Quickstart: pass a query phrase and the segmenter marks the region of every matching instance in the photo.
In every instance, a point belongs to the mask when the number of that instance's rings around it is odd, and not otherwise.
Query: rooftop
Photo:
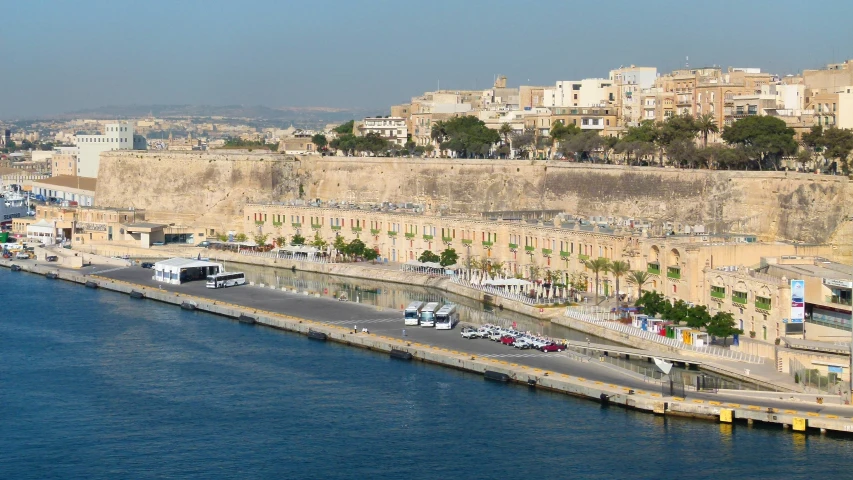
[[[57,187],[72,188],[94,192],[96,187],[96,178],[67,175],[60,175],[52,177],[33,181],[33,185],[44,186],[50,186]]]

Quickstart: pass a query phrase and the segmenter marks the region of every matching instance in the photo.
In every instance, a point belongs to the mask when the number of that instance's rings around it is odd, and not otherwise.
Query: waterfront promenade
[[[94,282],[102,287],[126,293],[141,291],[145,297],[175,304],[192,298],[201,309],[233,317],[245,314],[254,316],[260,324],[307,333],[309,329],[326,333],[331,340],[386,352],[394,348],[410,352],[417,359],[480,373],[489,370],[506,373],[515,381],[597,400],[603,395],[609,396],[609,403],[660,414],[690,416],[729,421],[733,419],[777,423],[797,429],[811,428],[853,432],[853,409],[847,406],[811,403],[796,400],[801,396],[782,393],[719,392],[713,393],[688,391],[685,397],[664,395],[658,384],[646,382],[639,376],[578,354],[547,354],[527,351],[521,352],[484,340],[463,340],[457,330],[443,331],[413,327],[407,328],[405,338],[399,311],[315,297],[299,292],[290,292],[250,286],[218,290],[208,290],[199,282],[176,286],[157,285],[151,278],[151,272],[137,267],[94,266],[88,268],[90,276],[78,271],[59,271],[60,277],[80,283]],[[23,265],[25,270],[49,271],[48,265]],[[352,332],[355,325],[371,330],[369,334]],[[12,262],[3,261],[5,267]]]

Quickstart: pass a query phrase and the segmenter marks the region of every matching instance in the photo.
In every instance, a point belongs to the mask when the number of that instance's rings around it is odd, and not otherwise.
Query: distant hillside
[[[288,125],[292,123],[297,126],[310,126],[342,121],[371,115],[386,114],[383,109],[349,109],[326,107],[277,107],[233,105],[220,106],[198,105],[125,105],[123,106],[108,106],[67,112],[54,117],[60,119],[88,118],[101,119],[138,118],[150,115],[162,118],[191,117],[199,118],[212,117],[222,117],[232,119],[245,119],[272,125]]]

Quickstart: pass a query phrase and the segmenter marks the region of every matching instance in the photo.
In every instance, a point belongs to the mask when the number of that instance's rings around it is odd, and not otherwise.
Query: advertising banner
[[[804,280],[791,280],[791,314],[790,319],[791,323],[804,323],[805,304],[804,306],[805,283]]]

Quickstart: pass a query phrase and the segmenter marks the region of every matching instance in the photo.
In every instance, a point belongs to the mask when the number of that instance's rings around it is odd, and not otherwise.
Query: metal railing
[[[796,359],[791,358],[789,361],[789,373],[795,382],[803,386],[806,391],[816,392],[837,395],[845,394],[850,391],[850,387],[849,382],[839,380],[840,375],[830,374],[823,375],[817,368],[808,368]]]
[[[320,256],[295,256],[292,254],[285,254],[274,252],[265,252],[246,250],[240,250],[238,254],[245,256],[267,258],[301,261],[324,264],[329,263],[335,263],[330,257]]]
[[[616,314],[611,312],[595,311],[586,307],[567,307],[564,315],[573,319],[604,327],[630,336],[639,338],[677,349],[695,352],[728,360],[733,360],[756,364],[764,364],[764,357],[714,346],[698,346],[682,342],[678,339],[668,338],[633,326],[620,323],[616,320]]]

